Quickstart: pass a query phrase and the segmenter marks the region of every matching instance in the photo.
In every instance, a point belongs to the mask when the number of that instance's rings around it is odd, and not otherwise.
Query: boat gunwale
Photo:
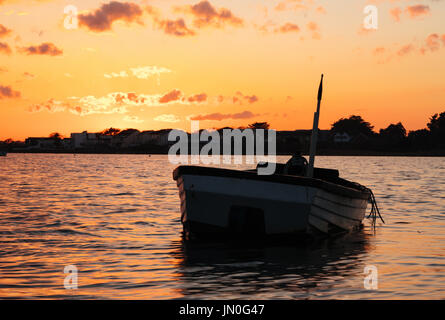
[[[347,198],[369,200],[369,191],[363,186],[357,183],[341,178],[337,178],[338,181],[347,184],[357,186],[357,189],[356,189],[329,181],[321,179],[298,176],[284,175],[280,174],[268,175],[259,175],[255,172],[220,168],[184,165],[177,167],[173,172],[173,179],[177,181],[180,176],[185,175],[214,176],[219,177],[243,179],[280,183],[318,188]]]

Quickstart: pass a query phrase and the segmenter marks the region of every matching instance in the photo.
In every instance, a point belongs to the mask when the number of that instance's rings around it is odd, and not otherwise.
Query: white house
[[[73,147],[76,148],[89,147],[94,146],[98,144],[98,138],[96,133],[89,133],[85,131],[81,133],[71,133],[71,142]]]

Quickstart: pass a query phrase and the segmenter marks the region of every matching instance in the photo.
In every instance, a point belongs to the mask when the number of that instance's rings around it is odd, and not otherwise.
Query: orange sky
[[[99,131],[108,127],[147,129],[176,128],[190,130],[190,119],[201,119],[200,128],[246,125],[255,121],[269,121],[274,129],[287,130],[311,128],[320,73],[325,73],[325,89],[321,112],[320,127],[326,129],[341,117],[359,113],[378,130],[400,120],[408,130],[424,128],[431,114],[445,111],[445,62],[445,1],[419,0],[354,0],[242,0],[146,0],[142,1],[50,0],[0,0],[0,139],[23,139],[29,136],[44,136],[57,131],[64,135],[85,130]],[[374,4],[378,10],[378,30],[362,31],[365,5]],[[63,12],[66,5],[74,5],[78,10],[77,29],[74,22]]]

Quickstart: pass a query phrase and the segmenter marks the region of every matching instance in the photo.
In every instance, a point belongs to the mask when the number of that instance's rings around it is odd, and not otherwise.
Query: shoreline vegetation
[[[431,116],[425,129],[407,132],[402,123],[391,124],[378,132],[373,131],[374,127],[360,116],[353,115],[347,118],[342,118],[333,123],[330,130],[319,130],[319,136],[316,154],[320,156],[386,156],[445,157],[445,112]],[[57,133],[53,133],[48,137],[30,137],[23,142],[10,139],[0,142],[0,150],[4,150],[10,153],[39,153],[74,154],[168,154],[170,147],[177,142],[168,140],[171,129],[140,131],[136,129],[122,129],[110,128],[98,133],[90,133],[85,131],[81,133],[72,133],[68,139]],[[268,153],[268,143],[265,142],[265,155],[291,155],[297,152],[308,156],[312,130],[275,131],[276,139],[276,151]],[[255,122],[246,127],[234,128],[227,127],[213,130],[219,133],[216,145],[220,147],[212,150],[216,155],[223,152],[223,131],[227,129],[234,130],[239,129],[238,134],[245,129],[259,130],[257,129],[271,130],[268,122]],[[246,138],[241,138],[242,149],[235,151],[232,143],[231,154],[252,154],[252,150],[247,151]],[[199,142],[199,151],[210,142],[215,145],[213,139]],[[197,154],[191,152],[190,133],[183,132],[188,138],[188,154]]]

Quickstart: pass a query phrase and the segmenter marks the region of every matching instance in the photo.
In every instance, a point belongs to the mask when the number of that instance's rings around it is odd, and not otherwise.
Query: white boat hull
[[[308,225],[308,217],[310,210],[310,200],[316,190],[308,187],[287,185],[276,183],[247,180],[231,178],[187,175],[183,175],[178,181],[181,201],[182,223],[186,225],[198,225],[204,228],[208,227],[209,232],[218,232],[235,231],[248,232],[249,230],[240,230],[242,221],[234,221],[233,215],[255,215],[255,211],[264,222],[264,234],[269,235],[289,234],[305,232]]]
[[[180,193],[182,215],[181,219],[186,233],[205,235],[216,235],[228,233],[234,234],[261,235],[271,236],[278,235],[292,235],[313,233],[313,228],[324,233],[329,233],[341,230],[352,230],[360,227],[366,213],[367,199],[348,198],[316,187],[233,177],[185,174],[178,177],[177,182]]]

